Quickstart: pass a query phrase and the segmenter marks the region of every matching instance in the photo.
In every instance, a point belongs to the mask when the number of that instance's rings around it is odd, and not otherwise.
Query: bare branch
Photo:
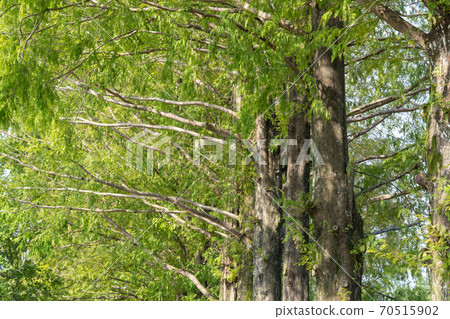
[[[367,133],[383,122],[386,118],[387,118],[392,114],[387,114],[383,116],[380,119],[373,123],[363,130],[355,133],[348,137],[348,143],[350,143],[357,138]]]
[[[355,195],[355,197],[357,197],[363,194],[364,194],[368,193],[385,185],[393,182],[399,179],[408,174],[419,167],[420,166],[419,163],[416,163],[412,168],[407,171],[400,173],[396,175],[388,180],[386,180],[378,184],[368,188],[362,191]]]
[[[77,117],[79,118],[60,118],[60,120],[66,120],[73,124],[91,125],[94,126],[104,127],[127,128],[144,128],[156,130],[165,130],[174,131],[185,134],[190,135],[194,137],[212,141],[213,142],[219,144],[225,144],[226,142],[221,139],[219,139],[199,134],[199,133],[174,126],[153,125],[134,123],[103,123],[91,121],[83,118]]]
[[[127,100],[145,101],[152,102],[159,102],[172,105],[183,106],[202,106],[216,110],[226,113],[230,115],[234,118],[237,118],[237,113],[227,108],[217,105],[201,101],[186,101],[182,102],[169,100],[155,97],[143,97],[127,96],[121,95],[120,98]],[[114,96],[118,97],[120,94],[114,90],[106,89],[109,92]]]
[[[411,146],[408,146],[403,149],[396,152],[390,154],[376,155],[369,156],[359,160],[351,162],[351,164],[358,164],[362,163],[366,161],[378,159],[384,159],[396,156],[399,153],[411,148]]]
[[[122,106],[128,108],[142,111],[146,111],[166,118],[171,119],[184,124],[191,125],[197,127],[206,129],[217,134],[222,137],[227,138],[231,136],[232,132],[223,128],[219,127],[212,123],[204,123],[199,121],[193,120],[188,119],[177,114],[157,110],[153,108],[132,103],[128,101],[122,100],[119,101],[108,97],[101,94],[87,87],[82,83],[70,78],[66,78],[71,82],[77,85],[86,89],[86,93],[93,95],[108,102]]]
[[[411,193],[413,191],[409,190],[404,190],[406,191],[401,191],[391,194],[385,194],[376,196],[369,199],[369,203],[371,203],[388,200],[403,196],[405,196]]]
[[[414,222],[406,225],[400,226],[394,226],[376,231],[370,233],[370,235],[377,235],[385,233],[392,231],[395,231],[416,226],[420,226],[425,222],[421,221],[416,221]]]
[[[408,88],[400,94],[382,98],[377,100],[355,108],[347,113],[347,116],[351,116],[356,115],[367,112],[376,108],[378,108],[395,101],[400,99],[403,97],[410,97],[430,89],[429,87],[420,89],[414,90],[419,84],[415,84]]]
[[[156,213],[179,214],[186,213],[186,211],[181,211],[159,210],[141,210],[119,209],[107,209],[89,208],[75,207],[67,206],[45,205],[40,205],[29,201],[17,199],[17,198],[8,197],[8,199],[25,204],[29,205],[35,208],[60,210],[75,211],[87,212],[96,213],[128,213],[137,214],[150,213]]]
[[[400,108],[386,110],[373,113],[369,114],[365,116],[361,116],[347,119],[347,123],[350,123],[362,121],[378,116],[383,115],[388,115],[396,113],[399,113],[412,112],[420,109],[422,107],[413,107],[415,108],[398,109]]]
[[[374,2],[369,0],[354,0],[363,7],[369,7],[371,12],[378,16],[381,19],[398,31],[404,34],[413,40],[423,48],[426,49],[428,36],[427,34],[404,19],[402,17],[398,12],[393,10],[386,6],[378,2]]]

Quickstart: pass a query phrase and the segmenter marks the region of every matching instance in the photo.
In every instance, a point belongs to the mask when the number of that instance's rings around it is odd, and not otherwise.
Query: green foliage
[[[312,29],[310,2],[297,0],[251,1],[252,5],[272,16],[264,21],[255,12],[226,10],[214,11],[211,3],[173,0],[157,1],[168,10],[133,1],[99,1],[66,6],[60,1],[2,1],[0,25],[0,124],[4,130],[0,132],[0,165],[0,209],[4,212],[1,221],[0,294],[7,300],[89,299],[94,300],[206,300],[192,281],[176,271],[169,271],[165,263],[193,274],[214,296],[218,296],[221,278],[236,282],[249,249],[226,231],[226,225],[249,233],[257,220],[251,216],[255,171],[253,165],[242,165],[249,152],[238,142],[237,165],[229,165],[230,151],[225,148],[223,160],[209,160],[207,147],[201,151],[200,163],[194,163],[193,137],[236,138],[253,138],[257,116],[261,114],[272,118],[281,138],[287,136],[287,127],[293,115],[303,111],[311,120],[313,113],[329,120],[330,113],[317,96],[318,88],[311,73],[313,53],[320,47],[331,49],[333,61],[341,57],[346,62],[347,112],[387,96],[395,97],[393,102],[364,113],[373,117],[348,124],[350,161],[356,172],[355,185],[358,206],[364,219],[365,239],[354,247],[354,252],[365,251],[364,284],[400,300],[427,300],[430,292],[424,260],[417,257],[428,242],[428,196],[417,188],[410,173],[366,193],[362,191],[407,171],[418,162],[420,170],[426,170],[422,160],[428,91],[410,95],[404,90],[411,86],[422,89],[430,86],[430,74],[424,55],[410,40],[361,10],[353,1],[318,1],[317,5],[327,9],[317,31]],[[171,161],[146,172],[127,162],[129,140],[144,132],[142,144],[144,160],[151,151],[160,163],[170,145]],[[322,255],[312,241],[306,244],[300,233],[292,228],[284,238],[294,238],[304,257],[298,263],[311,269]],[[394,114],[377,126],[378,112],[425,103],[424,118],[417,112]],[[293,202],[283,201],[283,208],[301,213],[309,209],[310,196],[306,195]],[[427,31],[435,18],[432,6],[428,15],[409,16],[414,24]],[[404,225],[418,220],[424,222],[419,226],[376,235],[371,232],[397,225]],[[180,105],[169,101],[203,101],[235,112],[236,116],[200,104]],[[376,196],[404,191],[411,192],[388,201],[372,201]],[[405,15],[411,13],[404,1],[392,1],[391,6]],[[333,18],[340,18],[347,26],[343,29],[328,26]],[[442,159],[436,157],[429,162],[427,172],[434,171]],[[291,88],[304,98],[304,105],[292,101]],[[154,141],[170,138],[169,144],[152,150]],[[358,162],[366,157],[391,153],[395,156]],[[296,25],[296,31],[281,27],[279,20]],[[230,258],[229,273],[223,273],[224,257]],[[225,217],[220,211],[232,212],[238,220]],[[365,290],[364,298],[369,301],[374,292]],[[372,130],[356,138],[356,134],[371,126]],[[251,300],[251,289],[246,289],[246,298]],[[446,249],[442,241],[436,248]],[[446,1],[434,1],[443,7]],[[307,231],[314,233],[313,224]]]
[[[41,261],[32,259],[29,254],[28,240],[23,235],[26,231],[20,228],[16,231],[9,229],[6,225],[8,218],[3,213],[0,217],[0,292],[1,300],[8,301],[41,300],[52,300],[57,298],[58,290],[61,286],[61,278],[55,275],[48,266]]]

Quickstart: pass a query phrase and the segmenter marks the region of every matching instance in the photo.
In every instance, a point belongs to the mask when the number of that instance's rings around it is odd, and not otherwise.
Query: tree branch
[[[416,226],[420,225],[424,222],[422,221],[416,221],[414,222],[406,225],[400,226],[394,226],[376,231],[370,233],[370,235],[377,235],[385,233],[392,231],[395,231]]]
[[[419,168],[419,163],[416,163],[412,168],[407,171],[400,173],[388,180],[386,180],[378,184],[368,188],[362,191],[355,195],[355,197],[371,192],[376,189],[385,185],[393,182],[408,174],[414,170],[415,169]]]
[[[144,128],[156,130],[165,130],[174,131],[185,134],[190,135],[197,138],[211,141],[218,144],[225,144],[224,140],[211,137],[200,134],[199,133],[174,126],[154,125],[143,124],[135,123],[103,123],[91,121],[83,118],[77,117],[79,118],[60,118],[60,120],[66,120],[73,124],[89,125],[94,126],[103,127],[126,128]]]
[[[398,12],[393,10],[386,6],[377,2],[373,3],[373,1],[369,0],[355,0],[360,6],[365,7],[369,7],[370,11],[388,24],[396,30],[412,39],[424,49],[428,48],[427,47],[427,43],[428,36],[427,34],[404,19],[402,17]]]
[[[384,159],[396,156],[399,153],[411,148],[411,146],[408,146],[403,149],[396,152],[390,154],[376,155],[369,156],[359,160],[351,162],[350,163],[355,165],[358,164],[362,163],[366,161],[378,159]]]
[[[369,203],[371,203],[388,200],[403,196],[405,196],[411,193],[413,191],[409,190],[404,190],[406,191],[401,191],[391,194],[385,194],[376,196],[369,199]]]
[[[420,89],[414,90],[418,85],[418,83],[411,86],[404,91],[400,94],[382,98],[368,103],[351,110],[347,114],[347,116],[352,116],[364,113],[383,106],[400,99],[403,97],[410,97],[430,89],[429,87]]]
[[[362,121],[378,116],[383,115],[388,115],[396,113],[412,112],[420,109],[422,107],[413,107],[415,108],[395,109],[391,109],[377,112],[369,114],[365,116],[361,116],[347,119],[347,123],[350,123]]]
[[[119,105],[128,108],[142,111],[146,111],[166,118],[171,119],[184,124],[190,125],[201,128],[204,128],[212,132],[217,134],[222,137],[227,138],[231,136],[232,132],[228,130],[218,127],[212,123],[204,123],[199,121],[193,120],[188,119],[177,114],[156,110],[156,109],[149,107],[131,103],[131,102],[123,100],[119,101],[108,97],[101,94],[87,87],[82,83],[70,78],[66,78],[71,82],[77,85],[86,89],[86,93],[90,94],[104,100],[104,101]]]
[[[183,276],[190,280],[199,290],[204,296],[210,299],[215,300],[219,300],[211,294],[207,289],[208,288],[204,287],[195,275],[189,271],[181,268],[177,268],[173,266],[168,263],[163,261],[159,258],[153,255],[151,255],[156,262],[160,263],[163,267],[164,269],[168,270],[173,271],[178,274]],[[150,262],[146,261],[152,266],[153,266]]]
[[[155,97],[140,97],[120,95],[119,93],[114,90],[108,89],[104,89],[109,92],[114,96],[119,97],[123,100],[131,100],[142,101],[155,102],[159,102],[172,105],[183,106],[202,106],[229,114],[234,118],[237,118],[237,113],[227,108],[217,105],[201,101],[186,101],[182,102],[169,100]]]

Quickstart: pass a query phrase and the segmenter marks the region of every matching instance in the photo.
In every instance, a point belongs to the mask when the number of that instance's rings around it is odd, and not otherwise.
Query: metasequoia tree
[[[450,7],[447,1],[422,1],[423,5],[429,10],[430,14],[428,30],[423,30],[417,27],[401,16],[401,14],[387,4],[379,3],[373,4],[369,1],[357,0],[360,5],[368,8],[373,13],[396,30],[409,38],[424,51],[428,59],[432,86],[432,92],[428,106],[425,111],[427,120],[426,157],[427,163],[427,173],[429,182],[427,187],[432,195],[431,202],[431,209],[432,223],[430,229],[430,249],[433,256],[432,279],[433,285],[432,294],[434,300],[448,300],[450,285],[448,254],[448,245],[450,238],[450,229],[448,197],[448,182],[450,178],[450,127],[449,123],[450,97],[449,91],[450,71]]]
[[[31,70],[38,75],[34,78],[28,76],[30,86],[9,82],[4,97],[9,107],[2,109],[5,118],[11,119],[19,101],[38,102],[42,117],[48,116],[43,110],[57,99],[70,103],[70,98],[80,93],[86,96],[86,105],[81,105],[78,112],[65,112],[63,117],[54,108],[50,108],[62,120],[74,125],[110,129],[112,133],[131,141],[131,135],[123,133],[123,129],[173,132],[218,143],[234,134],[232,126],[255,120],[254,114],[265,112],[260,109],[268,105],[267,92],[276,97],[278,82],[273,80],[277,74],[297,67],[285,61],[276,45],[263,34],[271,25],[272,15],[257,11],[245,3],[233,2],[222,7],[211,7],[200,2],[186,8],[183,2],[169,1],[165,4],[142,1],[140,6],[90,2],[60,6],[56,3],[39,4],[23,3],[20,8],[11,3],[6,12],[19,17],[22,27],[31,27],[26,33],[11,33],[9,40],[17,44],[19,57],[7,71],[22,74]],[[84,176],[70,175],[73,180],[86,180],[114,189],[121,193],[107,193],[84,189],[77,191],[96,195],[161,201],[178,207],[205,223],[217,228],[223,236],[239,241],[254,237],[252,248],[255,261],[254,282],[254,299],[281,299],[281,281],[273,282],[272,277],[281,278],[281,214],[277,228],[278,245],[275,259],[267,258],[264,250],[270,249],[269,242],[258,240],[271,232],[265,225],[260,228],[258,224],[245,235],[238,228],[242,226],[248,228],[244,210],[238,209],[242,215],[192,201],[183,203],[183,199],[141,189],[122,185],[102,177],[85,167],[86,163],[78,163]],[[256,190],[254,216],[264,224],[271,213],[269,202],[280,214],[282,207],[271,197],[270,192],[277,192],[276,199],[280,198],[281,183],[276,188],[271,179],[268,188],[264,188],[262,193]],[[134,63],[147,63],[150,67],[137,67],[131,76],[131,81],[114,79],[118,73],[129,69],[122,61],[130,56]],[[240,114],[228,91],[234,82],[242,82],[242,93],[245,103]],[[11,161],[43,173],[47,172],[60,178],[69,178],[67,174],[62,175],[24,163],[21,159],[3,153]],[[284,34],[301,35],[299,27],[280,19],[278,26]],[[191,275],[170,264],[163,267],[189,278],[204,294],[205,288]],[[139,246],[139,240],[119,224],[108,220],[110,224],[124,236]],[[254,72],[245,63],[258,69],[267,68],[267,61],[259,56],[267,57],[274,65],[254,79],[246,79]],[[168,84],[163,87],[150,75],[160,71],[160,65],[164,68],[163,73]],[[138,80],[142,71],[147,73],[151,85],[143,88]],[[79,188],[63,187],[46,187],[39,191],[73,191]],[[30,49],[49,48],[41,57],[32,56]],[[119,107],[112,112],[95,107],[92,103]],[[70,50],[71,38],[78,29],[78,42]],[[240,57],[243,43],[253,55]],[[160,91],[163,97],[145,96],[153,89]],[[257,116],[275,128],[277,118],[269,119]],[[286,46],[293,40],[280,38],[278,46]],[[204,168],[213,182],[217,177],[208,168]],[[127,23],[120,23],[113,17],[123,15]],[[165,111],[149,105],[149,103],[165,105]],[[263,87],[254,94],[246,93],[253,87]],[[277,170],[278,161],[271,161],[270,169]],[[225,217],[239,221],[239,227],[233,222],[221,220]],[[174,217],[171,206],[167,213],[177,221],[187,223]],[[93,59],[105,64],[99,71]],[[37,208],[52,209],[55,205],[38,205]],[[200,101],[199,91],[203,91],[206,101]],[[25,118],[23,123],[42,125]],[[292,262],[284,267],[301,268]],[[146,146],[151,151],[163,151],[151,146]],[[70,13],[63,20],[59,12]],[[259,119],[256,123],[256,132],[261,129]],[[206,63],[213,55],[216,63]],[[250,22],[245,26],[239,21],[246,19]],[[265,146],[262,151],[274,156]],[[265,289],[278,292],[266,294]],[[228,266],[224,265],[225,274],[229,272]],[[257,107],[248,107],[256,101]],[[274,263],[280,265],[271,271]],[[242,139],[238,130],[237,141]],[[199,116],[207,121],[194,119]],[[281,174],[275,176],[281,182]],[[265,198],[261,202],[258,193]],[[22,190],[37,190],[31,187]],[[192,96],[196,100],[185,100]],[[224,292],[223,297],[232,295]],[[288,50],[295,51],[295,45]],[[36,85],[38,76],[41,83]]]
[[[1,135],[7,142],[0,152],[8,172],[2,192],[6,212],[28,209],[39,213],[33,218],[42,234],[33,240],[40,257],[46,256],[58,274],[69,279],[68,298],[107,299],[135,299],[310,300],[310,267],[314,265],[316,287],[314,292],[317,300],[357,300],[361,298],[362,256],[358,244],[362,237],[362,221],[356,208],[353,187],[354,174],[349,167],[348,142],[363,136],[373,128],[373,124],[347,138],[346,124],[413,110],[400,108],[369,113],[374,109],[400,99],[395,96],[356,107],[347,113],[343,54],[352,42],[343,21],[350,25],[354,19],[349,0],[341,10],[338,2],[273,1],[265,3],[241,1],[102,1],[62,2],[2,1],[1,68],[1,119],[8,125]],[[205,149],[191,147],[194,139],[200,144],[223,147],[232,139],[239,155],[235,163],[231,146],[220,161],[211,160]],[[171,148],[171,161],[163,166],[143,164],[142,156],[131,165],[123,165],[134,150],[162,159],[170,154],[166,146]],[[308,153],[304,146],[311,136],[324,163],[299,161],[300,155]],[[412,172],[409,168],[385,182],[360,190],[360,194],[367,194]],[[404,92],[411,98],[427,89],[414,86]],[[240,165],[247,155],[254,161],[251,165]],[[276,139],[289,139],[288,145],[277,144]],[[178,274],[173,283],[170,274]]]
[[[323,48],[315,52],[313,71],[317,84],[319,96],[329,114],[329,119],[325,119],[316,113],[312,122],[312,137],[324,161],[323,165],[317,166],[314,173],[313,192],[315,202],[312,214],[314,223],[315,231],[314,235],[321,250],[316,267],[317,277],[317,300],[336,300],[340,299],[357,300],[361,299],[361,279],[357,272],[358,267],[362,267],[360,256],[350,252],[362,237],[362,220],[355,206],[353,191],[352,177],[347,168],[348,162],[348,146],[347,142],[344,62],[342,58],[336,58],[332,61],[332,51]],[[316,6],[313,10],[313,25],[315,29],[319,29],[325,9]],[[343,24],[337,19],[333,18],[328,21],[327,27],[343,28]]]

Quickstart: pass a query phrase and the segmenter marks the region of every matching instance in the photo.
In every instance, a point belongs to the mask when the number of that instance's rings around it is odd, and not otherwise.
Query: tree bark
[[[432,269],[432,300],[449,300],[450,294],[450,274],[449,249],[444,247],[450,246],[450,222],[449,218],[450,212],[449,194],[450,166],[450,89],[449,85],[450,79],[450,9],[441,8],[441,15],[429,34],[428,49],[429,58],[432,65],[432,71],[434,86],[433,95],[428,112],[427,139],[427,164],[429,179],[431,183],[431,217],[432,221],[430,229],[430,249],[433,258]]]
[[[309,300],[309,271],[306,265],[301,264],[304,253],[305,246],[309,241],[309,216],[307,210],[307,194],[309,193],[310,167],[310,162],[306,162],[296,163],[306,139],[310,139],[310,126],[307,120],[305,112],[300,109],[304,107],[305,101],[299,97],[296,91],[292,89],[290,98],[292,102],[299,104],[300,108],[289,121],[288,128],[288,139],[296,140],[297,145],[287,147],[287,159],[286,182],[283,186],[286,200],[284,222],[283,264],[282,283],[282,297],[283,301]]]
[[[314,234],[320,255],[315,266],[317,287],[316,292],[317,300],[357,300],[361,298],[360,284],[361,264],[361,255],[355,255],[350,252],[362,233],[362,221],[354,205],[352,182],[347,173],[348,157],[346,118],[345,87],[344,62],[340,57],[331,61],[332,51],[322,48],[315,52],[313,70],[318,89],[318,94],[330,116],[329,120],[324,120],[321,115],[314,114],[312,122],[312,138],[324,161],[324,165],[314,167],[313,193],[314,205],[312,212],[312,218],[315,230]],[[313,26],[315,30],[319,29],[323,11],[316,6],[313,9]],[[328,27],[335,27],[342,28],[342,23],[333,17],[328,23]]]
[[[246,247],[246,249],[240,253],[239,262],[239,268],[237,286],[237,301],[253,301],[253,260],[252,251]]]
[[[236,212],[240,217],[240,222],[234,224],[240,231],[246,235],[240,242],[232,242],[226,241],[222,249],[222,276],[220,284],[220,301],[253,301],[253,263],[250,239],[252,230],[250,226],[250,219],[254,214],[253,208],[254,200],[254,196],[246,196],[243,200],[243,207],[238,207]],[[238,260],[231,259],[237,255]]]
[[[271,139],[275,137],[275,129],[272,120],[259,115],[256,122],[256,139],[259,144],[257,152],[261,159],[256,163],[255,200],[255,214],[256,224],[254,228],[253,245],[253,259],[254,263],[253,276],[253,296],[254,300],[262,301],[266,300],[268,301],[281,300],[281,259],[282,249],[281,242],[282,218],[281,208],[277,202],[280,197],[281,182],[279,172],[279,156],[274,152],[269,149]]]
[[[222,248],[222,277],[220,283],[219,301],[237,301],[237,278],[233,278],[232,273],[232,261],[228,254],[228,245],[225,244]]]

